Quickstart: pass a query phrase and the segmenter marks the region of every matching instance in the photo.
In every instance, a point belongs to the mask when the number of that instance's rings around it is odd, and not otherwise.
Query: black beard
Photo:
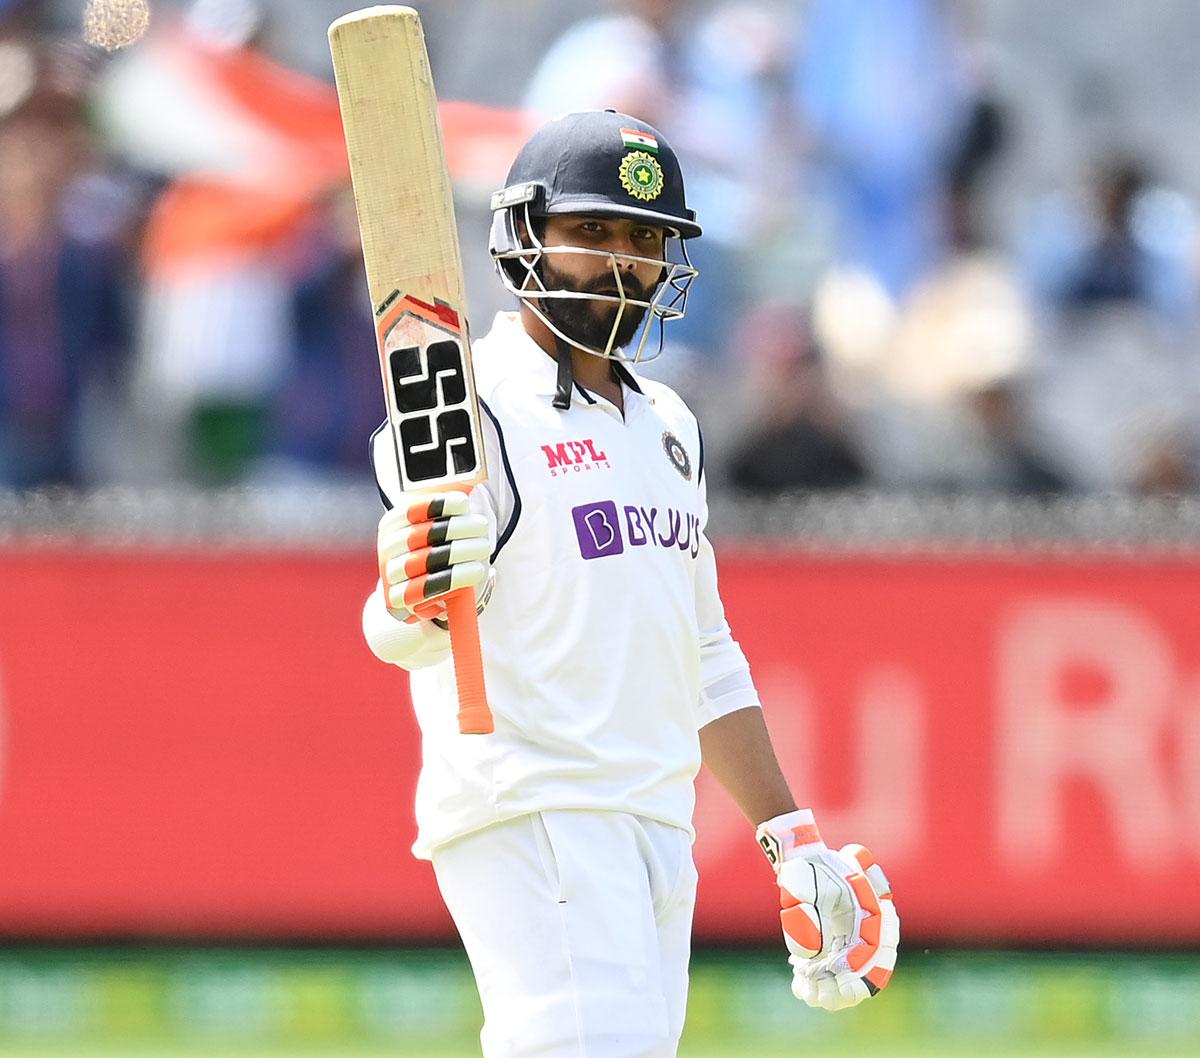
[[[612,334],[612,350],[623,348],[630,343],[641,325],[646,313],[646,308],[625,304],[614,336],[612,319],[621,308],[620,304],[569,298],[547,298],[542,301],[543,310],[559,330],[571,340],[598,352],[603,352],[608,346]],[[566,275],[558,271],[547,261],[543,261],[543,282],[548,290],[576,290]],[[626,297],[642,301],[648,300],[646,293],[635,279],[627,276],[621,278]],[[612,288],[614,281],[606,274],[577,289],[584,293],[600,293]]]

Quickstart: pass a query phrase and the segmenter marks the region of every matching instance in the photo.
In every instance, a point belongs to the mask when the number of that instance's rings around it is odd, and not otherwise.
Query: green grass
[[[480,1058],[476,1034],[482,1017],[465,957],[458,951],[182,949],[0,949],[0,1058]],[[786,1058],[840,1049],[882,1058],[1192,1058],[1200,1054],[1200,957],[1185,954],[912,952],[885,995],[853,1011],[824,1015],[792,1000],[784,962],[773,952],[699,952],[694,960],[687,1032],[678,1058]]]
[[[121,1045],[91,1046],[84,1044],[41,1046],[27,1044],[8,1047],[0,1045],[0,1058],[468,1058],[480,1058],[480,1050],[471,1047],[441,1048],[428,1046],[400,1047],[339,1045],[326,1048],[291,1046],[228,1048],[209,1045]],[[1194,1058],[1195,1050],[1190,1047],[1172,1048],[1159,1045],[1137,1048],[1125,1043],[1098,1044],[966,1043],[937,1043],[930,1041],[893,1046],[883,1042],[871,1044],[871,1058],[1143,1058]],[[759,1041],[729,1041],[723,1045],[709,1044],[691,1047],[684,1043],[679,1052],[679,1058],[788,1058],[795,1058],[805,1049],[786,1043],[764,1047]]]

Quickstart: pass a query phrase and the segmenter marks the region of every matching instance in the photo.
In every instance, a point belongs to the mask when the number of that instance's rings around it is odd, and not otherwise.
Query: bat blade
[[[462,266],[451,189],[431,72],[419,17],[413,8],[381,5],[351,13],[331,23],[329,37],[362,243],[368,290],[375,322],[381,382],[403,490],[411,493],[470,488],[487,478],[480,415],[472,370]],[[484,692],[473,591],[465,590],[447,598],[460,708],[460,728],[474,732],[493,730]]]
[[[360,223],[370,298],[376,310],[398,289],[430,303],[440,297],[458,305],[465,301],[458,238],[433,83],[419,18],[413,8],[381,5],[352,13],[335,20],[328,31]]]

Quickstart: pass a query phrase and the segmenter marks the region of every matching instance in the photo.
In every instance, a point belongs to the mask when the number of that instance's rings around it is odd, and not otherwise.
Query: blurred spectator
[[[740,419],[746,426],[728,467],[729,483],[743,491],[768,495],[784,491],[849,487],[863,482],[866,470],[846,435],[844,417],[828,387],[818,349],[803,315],[787,306],[759,306],[742,322],[738,344],[750,357]]]
[[[1069,491],[1069,484],[1065,476],[1052,465],[1051,461],[1031,444],[1029,418],[1025,408],[1024,385],[1008,380],[999,380],[993,384],[984,386],[968,396],[969,405],[984,437],[988,456],[987,464],[973,481],[958,482],[960,487],[993,490],[1015,495],[1047,495]]]
[[[1197,427],[1195,409],[1200,393],[1200,362],[1193,351],[1197,324],[1196,221],[1194,208],[1182,194],[1157,182],[1145,157],[1115,151],[1094,169],[1091,182],[1076,199],[1057,193],[1041,201],[1022,235],[1032,282],[1043,303],[1044,320],[1033,411],[1057,458],[1083,488],[1173,492],[1195,488],[1197,461],[1193,450]]]
[[[864,274],[831,274],[818,291],[816,310],[818,337],[830,351],[834,391],[850,410],[854,431],[875,480],[893,487],[1041,492],[1062,490],[1065,482],[1032,442],[1024,406],[1032,338],[1032,321],[1027,304],[1004,262],[993,255],[960,254],[919,284],[905,302],[896,306],[877,282]]]
[[[945,0],[814,0],[805,13],[796,66],[798,106],[813,141],[814,157],[835,204],[839,221],[839,259],[843,265],[863,269],[880,280],[893,297],[902,296],[938,262],[945,248],[944,194],[973,93],[962,44],[956,35]]]
[[[943,201],[948,255],[896,303],[877,280],[862,272],[853,279],[836,273],[819,290],[817,308],[818,332],[832,353],[837,391],[855,412],[854,420],[873,472],[882,482],[918,488],[995,490],[1010,493],[1045,493],[1065,490],[1068,481],[1041,449],[1027,409],[1035,326],[1030,306],[1007,259],[990,248],[981,226],[978,199],[986,166],[996,157],[1002,142],[1000,113],[991,106],[976,119],[987,126],[986,135],[967,137]]]
[[[994,248],[985,231],[981,206],[988,172],[999,159],[1007,140],[1006,117],[998,102],[982,96],[974,101],[956,155],[951,159],[944,202],[947,257],[913,289],[898,329],[896,368],[909,377],[896,380],[896,390],[919,393],[949,429],[942,453],[930,462],[929,483],[958,490],[971,489],[1018,494],[1047,494],[1067,491],[1069,482],[1040,448],[1027,406],[1036,333],[1032,310],[1011,263]]]
[[[678,334],[679,340],[706,354],[706,368],[729,367],[738,354],[733,326],[747,304],[760,299],[800,299],[799,276],[789,270],[782,275],[775,270],[772,249],[789,230],[795,211],[801,208],[796,191],[799,175],[798,135],[788,92],[793,14],[789,6],[756,0],[723,0],[690,25],[682,49],[679,92],[674,112],[665,120],[678,147],[688,178],[689,198],[705,231],[691,253],[703,276]]]
[[[294,354],[271,410],[268,460],[258,478],[369,476],[366,441],[384,417],[369,300],[367,294],[353,197],[348,188],[334,198],[303,254],[307,265],[299,277],[293,300]]]
[[[1200,481],[1194,461],[1188,458],[1187,447],[1183,437],[1167,434],[1158,441],[1147,446],[1133,487],[1138,494],[1149,496],[1176,497],[1195,492],[1200,485]]]
[[[36,21],[38,4],[36,0],[0,0],[0,34],[7,35],[28,35],[33,31]]]
[[[882,484],[921,489],[985,489],[1016,493],[1058,491],[1065,483],[1028,441],[1023,404],[1023,382],[1031,353],[1032,319],[1026,300],[1007,261],[990,246],[979,207],[988,176],[1006,141],[1006,119],[998,102],[979,94],[961,113],[955,137],[925,144],[922,177],[912,183],[903,174],[897,187],[923,196],[922,210],[934,218],[940,245],[907,274],[900,294],[887,286],[888,265],[878,274],[866,268],[833,270],[818,287],[815,304],[817,338],[830,353],[832,388],[850,411],[855,435],[874,479]],[[925,3],[889,8],[888,18],[916,18],[906,32],[937,13]]]
[[[1045,438],[1054,460],[1065,468],[1077,487],[1089,490],[1145,490],[1165,481],[1163,468],[1173,463],[1183,472],[1170,474],[1176,481],[1195,473],[1195,455],[1192,448],[1200,389],[1197,360],[1189,336],[1166,333],[1149,313],[1126,304],[1109,305],[1049,318],[1042,327],[1034,383],[1029,390],[1031,411],[1040,436]]]
[[[98,167],[81,121],[86,69],[77,51],[16,34],[0,41],[0,92],[7,91],[0,114],[0,484],[21,488],[52,484],[85,484],[95,463],[95,437],[82,433],[88,401],[103,392],[110,394],[120,380],[129,343],[126,254],[135,197],[129,183]]]
[[[1165,323],[1176,325],[1194,323],[1197,304],[1197,280],[1195,256],[1196,217],[1190,203],[1178,192],[1154,180],[1147,160],[1135,154],[1113,153],[1100,162],[1079,203],[1056,195],[1041,203],[1028,236],[1035,284],[1050,306],[1069,311],[1124,305],[1149,311]]]
[[[1099,189],[1098,229],[1095,242],[1085,248],[1082,256],[1066,279],[1061,295],[1065,307],[1089,305],[1111,301],[1137,302],[1149,299],[1152,285],[1149,281],[1148,256],[1139,245],[1133,230],[1133,207],[1147,184],[1147,175],[1135,159],[1116,160],[1101,177]]]
[[[523,106],[543,121],[574,111],[611,108],[642,119],[670,134],[664,124],[676,91],[676,19],[684,5],[677,0],[626,0],[617,11],[593,15],[575,24],[551,46],[530,79]]]
[[[209,484],[241,479],[266,449],[270,407],[292,352],[293,244],[312,217],[315,204],[345,179],[345,151],[333,87],[278,66],[254,45],[261,15],[252,0],[195,0],[182,24],[167,24],[115,63],[101,87],[97,107],[112,141],[138,166],[173,179],[151,214],[143,255],[146,272],[137,390],[144,428],[159,440],[150,450],[160,463],[144,470],[151,477],[187,476]]]

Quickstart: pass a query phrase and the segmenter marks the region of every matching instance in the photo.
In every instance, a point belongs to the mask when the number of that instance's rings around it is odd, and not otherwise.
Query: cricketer
[[[363,609],[363,633],[376,656],[411,672],[411,695],[422,732],[423,760],[416,798],[417,856],[429,859],[469,957],[485,1013],[481,1041],[485,1058],[667,1058],[676,1054],[684,1020],[696,872],[692,859],[694,780],[703,762],[744,812],[777,875],[794,996],[811,1006],[838,1011],[878,994],[895,965],[900,925],[885,875],[863,846],[826,847],[810,810],[799,807],[776,760],[748,664],[725,619],[708,538],[703,440],[696,419],[670,387],[640,377],[636,367],[661,352],[664,323],[682,316],[693,278],[685,243],[701,235],[674,151],[654,128],[623,113],[597,111],[569,114],[542,127],[519,152],[504,187],[494,195],[490,249],[501,283],[518,298],[519,311],[498,314],[490,332],[473,345],[490,479],[470,492],[415,496],[400,491],[394,446],[381,430],[372,441],[373,463],[386,508],[377,537],[382,578]],[[494,733],[460,734],[443,599],[448,591],[474,587]]]

